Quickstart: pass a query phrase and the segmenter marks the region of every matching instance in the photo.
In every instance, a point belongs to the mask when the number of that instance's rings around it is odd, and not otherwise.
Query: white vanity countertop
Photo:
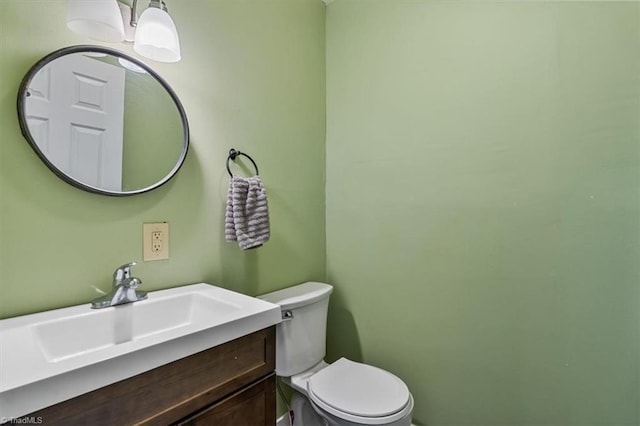
[[[281,321],[281,313],[278,305],[208,284],[200,283],[147,293],[149,299],[131,304],[92,310],[89,303],[77,306],[0,320],[0,415],[4,420],[19,417],[141,373],[276,324]]]

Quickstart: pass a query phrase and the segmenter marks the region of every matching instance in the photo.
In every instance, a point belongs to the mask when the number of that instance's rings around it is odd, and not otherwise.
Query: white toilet
[[[412,396],[404,382],[396,376],[382,369],[342,358],[331,364],[324,363],[326,336],[326,324],[329,298],[333,289],[331,285],[315,282],[308,282],[260,296],[260,298],[281,306],[283,322],[276,326],[276,374],[294,390],[291,404],[295,426],[326,425],[377,425],[410,426],[414,403]]]

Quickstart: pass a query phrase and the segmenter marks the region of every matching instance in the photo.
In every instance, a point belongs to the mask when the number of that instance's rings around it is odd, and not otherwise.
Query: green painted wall
[[[137,190],[150,186],[164,178],[175,166],[177,160],[182,153],[183,127],[177,108],[171,97],[151,75],[127,70],[125,84],[124,150],[123,155],[122,186],[123,190]]]
[[[337,286],[330,313],[329,338],[331,358],[345,354],[394,371],[406,380],[416,399],[415,421],[430,425],[640,425],[640,261],[640,4],[636,2],[576,2],[337,0],[327,8],[327,186],[326,190],[327,278]]]
[[[18,84],[30,66],[47,53],[68,45],[93,43],[65,28],[66,1],[45,1],[1,0],[0,11],[0,318],[88,302],[99,294],[96,289],[109,290],[114,267],[131,260],[141,261],[134,271],[148,291],[202,280],[254,295],[312,279],[325,279],[324,210],[324,144],[325,134],[324,5],[316,0],[198,0],[166,2],[180,31],[183,60],[175,65],[147,62],[164,77],[180,97],[188,115],[192,133],[190,153],[176,178],[158,190],[134,197],[114,198],[82,192],[57,179],[40,161],[20,134],[15,109]],[[272,224],[272,240],[263,247],[247,253],[224,241],[223,217],[228,179],[225,167],[226,156],[231,146],[247,152],[256,159],[268,191]],[[142,222],[167,220],[170,224],[171,257],[168,261],[142,262]],[[130,44],[109,45],[134,55]]]
[[[59,47],[92,42],[68,31],[64,24],[66,3],[47,0],[1,0],[0,15],[0,318],[87,302],[109,286],[114,266],[141,258],[141,223],[168,220],[171,226],[171,260],[139,264],[136,271],[147,291],[204,280],[253,295],[307,280],[328,280],[336,285],[329,316],[329,360],[344,355],[392,370],[407,381],[416,399],[416,422],[432,425],[638,425],[640,421],[640,261],[640,4],[630,2],[528,2],[335,0],[327,9],[325,81],[325,8],[319,0],[213,0],[168,1],[182,39],[183,60],[176,64],[151,64],[179,94],[189,117],[193,142],[186,163],[174,180],[154,192],[125,199],[86,194],[60,181],[37,158],[20,134],[15,113],[16,92],[22,76],[36,60]],[[272,240],[261,249],[245,253],[223,241],[223,215],[228,178],[224,165],[230,146],[250,153],[257,160],[268,190],[273,226]],[[134,55],[130,45],[112,46]]]
[[[125,70],[122,169],[122,191],[132,191],[141,190],[155,184],[167,176],[174,168],[183,150],[183,126],[178,109],[171,96],[154,77],[147,73],[138,72],[127,69],[120,64],[117,57],[112,55],[93,58]]]

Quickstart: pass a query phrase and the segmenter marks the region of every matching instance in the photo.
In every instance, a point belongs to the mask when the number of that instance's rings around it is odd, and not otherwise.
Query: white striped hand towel
[[[228,242],[237,241],[241,249],[245,250],[258,247],[267,242],[270,236],[270,227],[266,192],[259,176],[245,178],[234,175],[229,184],[225,220],[225,237]]]

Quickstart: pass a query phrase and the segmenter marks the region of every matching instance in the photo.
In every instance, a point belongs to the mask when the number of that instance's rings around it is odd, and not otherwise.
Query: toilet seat
[[[412,410],[411,397],[408,389],[405,383],[395,375],[379,368],[351,361],[345,358],[340,359],[312,375],[307,382],[308,396],[316,406],[335,416],[355,423],[368,424],[382,424],[391,423],[402,418]]]

